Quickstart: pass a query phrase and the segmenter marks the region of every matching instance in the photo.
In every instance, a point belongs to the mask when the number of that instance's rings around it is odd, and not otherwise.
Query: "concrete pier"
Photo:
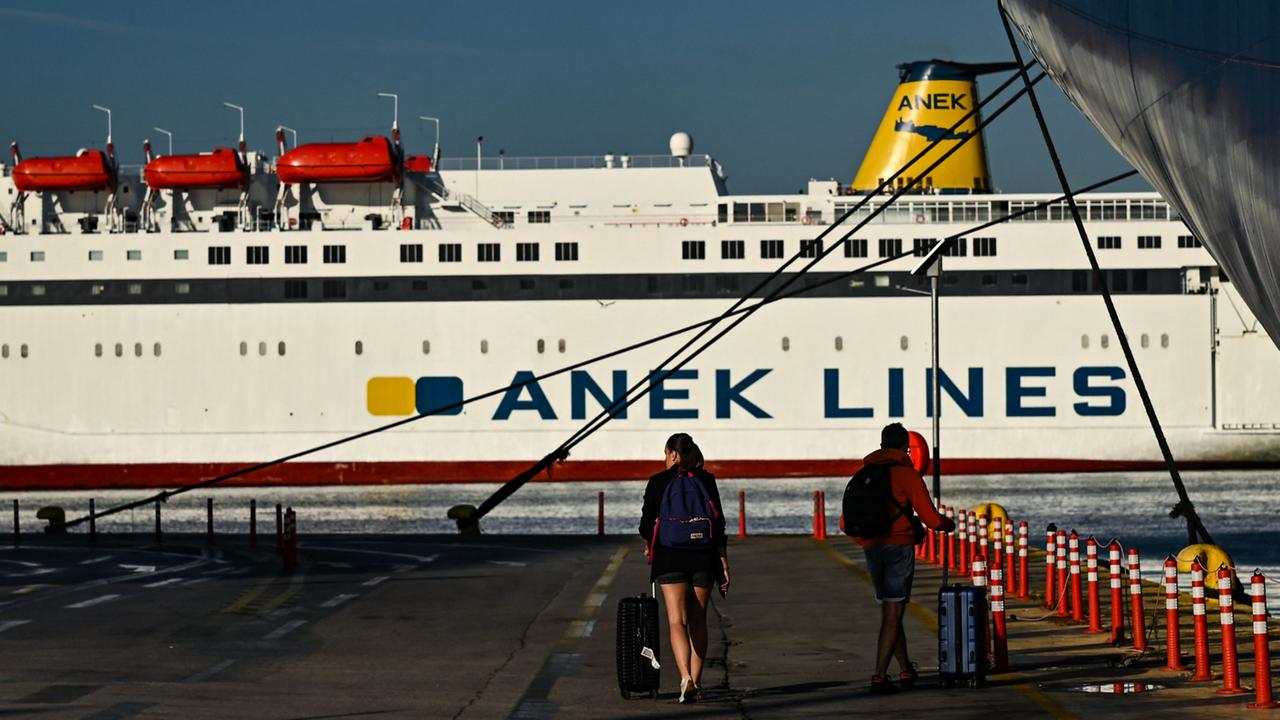
[[[221,534],[212,548],[202,535],[166,535],[163,548],[147,536],[99,536],[96,546],[83,537],[31,537],[20,548],[0,548],[0,715],[8,717],[91,718],[346,718],[848,717],[863,714],[903,717],[970,718],[998,709],[1002,717],[1232,717],[1252,715],[1244,706],[1252,696],[1216,696],[1217,683],[1190,683],[1188,673],[1164,673],[1162,628],[1156,628],[1147,654],[1106,646],[1102,638],[1052,618],[1033,601],[1010,601],[1010,673],[993,676],[987,688],[942,690],[937,684],[934,605],[941,572],[921,563],[906,625],[912,655],[923,671],[918,689],[892,697],[867,694],[879,616],[857,547],[840,536],[823,543],[804,537],[755,537],[730,542],[734,584],[726,601],[716,597],[710,616],[711,648],[704,703],[684,708],[673,703],[678,678],[663,629],[663,697],[623,701],[616,688],[614,657],[615,609],[618,598],[648,590],[647,571],[636,537],[426,536],[302,536],[296,573],[285,575],[271,547],[250,549],[247,538]],[[1165,688],[1136,695],[1079,692],[1082,684],[1156,682]],[[1251,687],[1251,639],[1241,634],[1241,680]],[[1216,627],[1211,631],[1215,672],[1220,671]],[[1164,603],[1152,585],[1147,603]]]

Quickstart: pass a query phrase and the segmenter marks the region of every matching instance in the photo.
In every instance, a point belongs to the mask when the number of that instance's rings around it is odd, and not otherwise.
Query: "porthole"
[[[566,340],[561,338],[558,342],[558,352],[562,354],[566,352]]]
[[[536,344],[538,354],[542,354],[545,353],[545,348],[546,344],[544,339],[539,339]]]
[[[28,357],[28,348],[27,344],[22,344],[20,347],[20,356],[24,359]]]
[[[143,353],[143,347],[142,343],[138,342],[139,343],[135,343],[134,349],[135,357],[142,357]]]
[[[1089,335],[1085,334],[1081,336],[1081,347],[1086,350],[1089,346]]]
[[[1170,342],[1168,334],[1161,334],[1161,348],[1168,348]]]
[[[241,341],[239,345],[239,353],[242,357],[247,356],[248,351],[248,347],[247,342]]]
[[[488,340],[482,340],[480,346],[480,350],[482,354],[488,353],[489,349],[489,344]]]
[[[267,352],[267,343],[264,341],[259,341],[258,346],[258,352],[260,356],[266,356]]]
[[[0,358],[8,359],[10,352],[9,345],[5,344],[0,347]]]
[[[117,358],[121,358],[123,355],[123,347],[122,343],[116,343],[114,347],[114,353]]]
[[[790,342],[789,337],[784,336],[781,340],[781,349],[784,351],[789,351],[790,347]]]
[[[1109,347],[1109,336],[1106,334],[1102,334],[1100,340],[1100,347],[1105,349]]]
[[[907,336],[900,336],[900,346],[901,350],[906,351],[909,346],[909,341]]]
[[[161,343],[157,342],[153,344],[153,357],[160,357],[162,353],[161,348]]]
[[[94,349],[94,353],[95,357],[102,357],[103,353],[103,347],[101,343],[95,343]]]
[[[1149,338],[1148,334],[1144,333],[1140,337],[1140,343],[1141,347],[1145,349],[1149,347]]]
[[[358,356],[363,354],[363,341],[357,340],[354,345],[354,353]]]
[[[282,357],[286,355],[286,343],[283,341],[279,341],[277,347],[278,355]]]
[[[422,353],[425,355],[430,353],[430,340],[422,340]]]
[[[842,337],[838,336],[834,338],[834,346],[836,351],[842,351],[844,345]]]

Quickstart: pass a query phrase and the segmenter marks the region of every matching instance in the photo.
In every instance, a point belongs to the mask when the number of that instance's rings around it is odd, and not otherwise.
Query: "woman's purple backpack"
[[[670,480],[661,499],[655,533],[657,543],[670,548],[704,548],[713,546],[713,519],[717,516],[718,511],[700,480],[691,471],[678,474]]]

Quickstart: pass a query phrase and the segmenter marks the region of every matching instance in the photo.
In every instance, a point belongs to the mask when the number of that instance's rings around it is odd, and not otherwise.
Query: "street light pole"
[[[939,503],[941,494],[940,479],[940,426],[941,404],[940,389],[939,306],[939,285],[942,269],[942,260],[940,256],[929,268],[928,273],[930,281],[932,352],[932,381],[930,390],[932,399],[932,487],[935,503]]]

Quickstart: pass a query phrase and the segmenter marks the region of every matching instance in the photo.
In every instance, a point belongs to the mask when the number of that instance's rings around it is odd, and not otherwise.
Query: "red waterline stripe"
[[[514,461],[286,463],[223,483],[227,486],[278,486],[436,484],[474,482],[505,482],[529,467],[531,461]],[[253,463],[68,464],[64,465],[0,465],[0,488],[8,490],[130,488],[161,488],[187,485],[238,470]],[[1165,467],[1160,461],[1128,461],[1022,458],[987,459],[969,458],[944,460],[941,464],[943,474],[1045,473],[1156,470]],[[840,459],[768,460],[724,460],[707,463],[707,470],[722,478],[841,477],[851,475],[862,465],[859,458]],[[570,460],[537,477],[537,481],[600,481],[645,479],[662,469],[661,460]],[[1280,464],[1252,462],[1188,462],[1179,464],[1184,469],[1273,468]]]

